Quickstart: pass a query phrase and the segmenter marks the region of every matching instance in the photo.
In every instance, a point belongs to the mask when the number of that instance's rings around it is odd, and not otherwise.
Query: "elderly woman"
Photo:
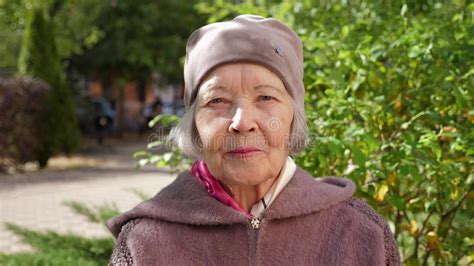
[[[197,158],[190,172],[180,174],[175,181],[149,200],[108,222],[108,227],[118,240],[110,261],[114,265],[180,265],[201,264],[226,265],[399,265],[400,261],[395,241],[385,221],[366,204],[351,197],[356,187],[350,180],[333,177],[315,179],[296,165],[289,155],[298,153],[306,145],[307,133],[304,111],[303,57],[301,40],[290,28],[274,19],[250,15],[241,15],[228,22],[213,23],[196,30],[189,38],[186,49],[186,63],[184,68],[186,113],[179,124],[171,133],[171,138],[187,154]]]

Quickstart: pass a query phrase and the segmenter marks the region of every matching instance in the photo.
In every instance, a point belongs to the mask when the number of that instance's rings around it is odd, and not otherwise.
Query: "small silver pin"
[[[283,52],[282,48],[278,47],[280,46],[275,46],[274,48],[275,50],[275,54],[276,52],[279,56],[283,57]]]

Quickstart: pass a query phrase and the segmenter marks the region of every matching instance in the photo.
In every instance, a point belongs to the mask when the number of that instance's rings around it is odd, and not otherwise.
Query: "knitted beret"
[[[194,31],[189,38],[186,47],[186,55],[184,69],[185,88],[184,97],[185,106],[189,107],[195,100],[198,89],[206,74],[219,65],[235,62],[248,62],[263,65],[276,74],[283,82],[286,88],[295,101],[297,106],[302,108],[304,104],[303,61],[303,55],[302,42],[294,31],[284,24],[273,18],[266,18],[254,15],[240,15],[229,21],[209,24]]]

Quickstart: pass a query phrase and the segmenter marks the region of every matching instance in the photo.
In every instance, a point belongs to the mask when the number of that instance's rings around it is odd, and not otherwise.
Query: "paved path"
[[[134,169],[134,161],[131,157],[132,152],[141,149],[143,145],[135,143],[122,145],[118,147],[110,147],[103,152],[86,152],[80,156],[91,158],[97,157],[93,160],[100,160],[100,165],[83,167],[70,170],[47,170],[10,176],[0,176],[0,252],[13,252],[29,250],[29,247],[20,243],[18,238],[6,230],[3,225],[4,222],[12,222],[29,228],[45,230],[52,229],[58,232],[69,232],[78,233],[85,236],[108,236],[108,232],[104,226],[88,222],[84,217],[76,214],[68,207],[64,206],[63,202],[67,200],[75,200],[85,203],[90,206],[105,203],[115,203],[122,212],[131,208],[141,201],[130,189],[137,189],[148,195],[152,196],[174,179],[174,175],[170,175],[167,171],[157,169],[150,167],[140,170]]]

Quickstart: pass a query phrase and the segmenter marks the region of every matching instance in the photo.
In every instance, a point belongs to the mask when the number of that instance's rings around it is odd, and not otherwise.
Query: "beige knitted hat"
[[[184,100],[185,106],[189,107],[193,102],[197,94],[198,87],[208,72],[219,65],[234,62],[250,62],[260,64],[277,74],[283,82],[286,88],[294,99],[297,107],[304,107],[303,58],[302,42],[294,31],[284,24],[273,18],[266,18],[254,15],[239,15],[230,21],[214,23],[204,26],[194,31],[189,38],[186,47],[186,56],[184,70],[185,87]]]

